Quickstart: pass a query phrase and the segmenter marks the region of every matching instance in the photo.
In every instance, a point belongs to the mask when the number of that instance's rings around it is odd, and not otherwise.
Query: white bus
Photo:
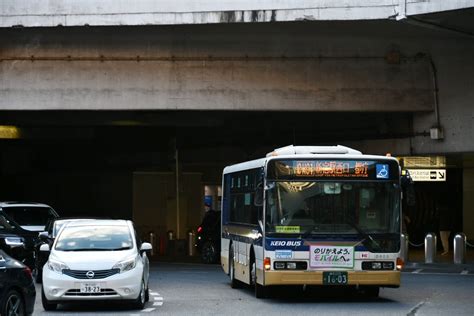
[[[400,287],[400,271],[404,262],[400,259],[401,218],[401,189],[400,168],[397,160],[393,157],[365,155],[355,149],[339,146],[289,146],[276,149],[264,158],[226,167],[223,172],[223,181],[221,253],[221,262],[223,269],[230,277],[232,288],[244,283],[254,286],[256,297],[267,297],[269,286],[282,285],[350,286],[363,290],[367,295],[378,296],[380,287]]]

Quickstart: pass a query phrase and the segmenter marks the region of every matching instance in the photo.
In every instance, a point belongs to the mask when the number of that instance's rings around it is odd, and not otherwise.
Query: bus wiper
[[[358,226],[355,222],[355,221],[350,220],[352,221],[348,221],[348,224],[354,228],[360,236],[364,238],[362,242],[363,244],[365,240],[369,240],[371,242],[370,244],[371,246],[370,247],[371,249],[373,244],[375,246],[375,250],[380,251],[382,251],[382,247],[375,241],[373,237]]]

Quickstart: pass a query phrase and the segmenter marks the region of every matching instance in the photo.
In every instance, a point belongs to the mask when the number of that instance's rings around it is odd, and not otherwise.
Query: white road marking
[[[157,300],[162,301],[163,299],[163,297],[154,297],[154,300]]]
[[[154,301],[153,306],[162,306],[163,304],[162,300],[161,302],[155,302]]]
[[[159,293],[153,292],[151,292],[150,295],[155,296],[159,296]]]
[[[470,272],[468,270],[464,270],[459,274],[466,275]]]
[[[411,273],[415,273],[416,274],[421,272],[422,271],[424,270],[422,269],[418,269],[414,271]]]
[[[142,312],[150,312],[155,310],[155,308],[145,308],[147,309],[143,309]]]

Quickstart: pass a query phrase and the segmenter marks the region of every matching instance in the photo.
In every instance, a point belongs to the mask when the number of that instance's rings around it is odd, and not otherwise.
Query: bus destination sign
[[[337,178],[341,179],[394,180],[398,178],[398,165],[396,161],[380,160],[382,161],[370,160],[350,160],[336,159],[332,160],[326,159],[315,159],[313,160],[275,160],[270,163],[268,167],[268,174],[269,178],[280,179],[292,179],[301,178],[322,179]]]
[[[342,178],[352,177],[367,178],[369,175],[368,170],[372,162],[366,161],[294,161],[294,175],[298,177],[344,177]]]

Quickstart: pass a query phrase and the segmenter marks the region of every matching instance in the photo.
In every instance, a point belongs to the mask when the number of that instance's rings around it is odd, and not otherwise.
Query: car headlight
[[[120,271],[120,273],[125,272],[131,270],[136,267],[138,257],[136,256],[132,257],[134,258],[129,258],[125,260],[119,262],[112,267],[112,269],[119,269]]]
[[[47,263],[48,268],[52,271],[63,274],[62,273],[62,270],[67,269],[69,269],[69,267],[65,264],[59,261],[49,259]]]
[[[24,246],[24,242],[23,242],[22,238],[14,237],[6,237],[5,240],[5,244],[11,247],[13,247]]]

